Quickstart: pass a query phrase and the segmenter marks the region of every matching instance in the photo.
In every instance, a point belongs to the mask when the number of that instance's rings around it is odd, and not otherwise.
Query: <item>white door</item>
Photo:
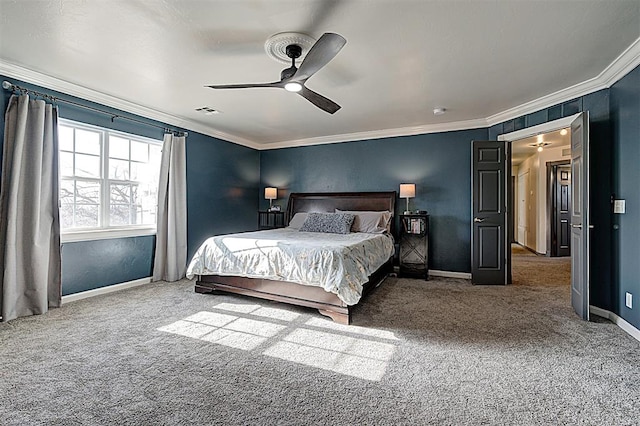
[[[517,212],[518,216],[518,229],[517,240],[519,244],[526,246],[527,242],[528,216],[528,197],[529,189],[528,185],[529,171],[526,172],[518,176],[518,208]]]

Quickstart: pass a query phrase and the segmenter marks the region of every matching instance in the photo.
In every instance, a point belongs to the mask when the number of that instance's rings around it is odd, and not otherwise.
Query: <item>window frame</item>
[[[100,133],[100,178],[75,176],[75,165],[74,169],[74,176],[70,178],[62,175],[59,167],[59,187],[64,180],[91,182],[100,182],[99,226],[68,229],[61,229],[61,243],[131,237],[156,235],[157,224],[151,225],[147,224],[135,225],[119,225],[111,226],[110,221],[110,202],[109,197],[111,184],[120,182],[124,184],[141,183],[145,181],[133,180],[117,180],[109,177],[109,136],[117,137],[158,146],[162,149],[163,141],[142,136],[67,119],[60,118],[57,125]],[[131,143],[129,143],[129,157],[128,161],[130,169],[132,162],[139,162],[131,159]],[[78,152],[74,143],[73,154]],[[59,146],[58,153],[62,152]],[[74,199],[74,206],[77,204]]]

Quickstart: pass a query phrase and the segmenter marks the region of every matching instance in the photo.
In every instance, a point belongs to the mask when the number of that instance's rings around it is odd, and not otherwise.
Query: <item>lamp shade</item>
[[[277,188],[273,187],[269,187],[265,188],[265,199],[274,200],[272,199],[277,199]]]
[[[415,197],[415,184],[400,184],[400,198],[411,198]]]

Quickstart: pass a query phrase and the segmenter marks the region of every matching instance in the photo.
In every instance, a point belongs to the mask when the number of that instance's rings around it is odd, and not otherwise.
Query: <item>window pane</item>
[[[99,206],[95,205],[77,205],[76,208],[75,223],[75,227],[98,227],[99,221]]]
[[[138,195],[134,201],[136,205],[136,223],[141,224],[156,224],[157,198],[157,184],[148,184],[141,184],[138,189]]]
[[[131,224],[130,221],[131,214],[130,213],[130,205],[110,205],[110,225],[112,226],[127,225]]]
[[[149,157],[150,155],[149,163],[152,164],[157,164],[159,169],[159,167],[161,160],[162,151],[162,147],[163,146],[159,145],[150,144],[149,147]]]
[[[65,205],[73,205],[74,201],[74,180],[63,180],[60,182],[59,195],[60,204]],[[70,219],[73,220],[72,214],[74,213],[71,209],[71,215]],[[61,217],[62,219],[62,212]]]
[[[109,179],[125,180],[129,180],[129,161],[121,160],[109,159]]]
[[[75,148],[76,152],[98,155],[100,155],[100,133],[97,132],[79,129],[76,129],[76,143]]]
[[[131,171],[130,180],[137,181],[142,180],[142,181],[146,180],[149,176],[148,175],[148,167],[146,163],[131,162]]]
[[[100,185],[98,182],[94,182],[76,181],[76,204],[100,204]]]
[[[87,177],[100,178],[100,157],[91,155],[76,154],[75,157],[76,164],[75,165],[75,175],[81,177]]]
[[[149,144],[135,141],[131,141],[131,159],[136,161],[147,162],[149,157],[148,153],[149,149]]]
[[[73,204],[64,204],[59,208],[60,222],[61,229],[64,229],[73,227],[73,208],[74,210]]]
[[[110,184],[110,204],[114,205],[117,204],[124,204],[129,205],[131,201],[130,185],[126,184],[125,185],[117,184]]]
[[[151,206],[147,205],[148,206],[142,205],[136,205],[136,217],[135,224],[139,224],[139,225],[143,224],[152,225],[156,224],[156,205]]]
[[[59,150],[73,151],[73,128],[64,126],[59,126]]]
[[[114,136],[110,135],[109,138],[109,156],[112,158],[118,158],[128,160],[129,158],[129,140]]]
[[[61,176],[73,176],[73,153],[67,152],[60,152],[59,157],[59,171]]]

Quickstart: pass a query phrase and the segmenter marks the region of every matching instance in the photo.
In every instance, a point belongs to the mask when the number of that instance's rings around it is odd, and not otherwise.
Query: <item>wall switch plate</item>
[[[622,214],[626,212],[626,204],[625,200],[614,200],[614,213]]]
[[[625,304],[627,308],[632,309],[632,293],[628,292],[626,292],[625,297]]]

